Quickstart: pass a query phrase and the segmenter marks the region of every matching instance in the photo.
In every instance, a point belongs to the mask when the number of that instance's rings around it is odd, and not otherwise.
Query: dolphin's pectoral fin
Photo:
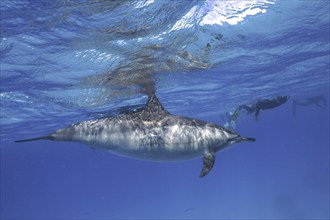
[[[213,152],[209,152],[209,151],[205,153],[204,152],[203,161],[203,166],[202,170],[200,174],[200,177],[203,177],[209,173],[213,166],[215,161],[215,153]]]

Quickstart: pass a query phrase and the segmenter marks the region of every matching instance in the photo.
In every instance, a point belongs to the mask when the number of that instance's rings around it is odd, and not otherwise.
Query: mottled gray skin
[[[80,122],[58,130],[47,136],[33,139],[16,141],[19,142],[43,139],[48,139],[56,141],[72,141],[84,143],[94,148],[104,149],[117,154],[146,160],[167,161],[177,161],[189,159],[196,157],[204,156],[204,168],[207,168],[201,176],[206,175],[213,166],[216,152],[231,144],[239,142],[243,140],[254,141],[252,138],[242,138],[239,134],[214,124],[194,119],[173,115],[166,111],[160,103],[156,95],[152,95],[149,99],[146,107],[142,111],[118,116]]]

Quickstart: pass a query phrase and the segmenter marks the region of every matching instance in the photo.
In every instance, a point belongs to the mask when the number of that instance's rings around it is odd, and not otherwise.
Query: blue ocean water
[[[307,1],[303,0],[187,1],[164,1],[160,0],[128,1],[65,0],[61,1],[1,0],[1,94],[1,174],[0,219],[131,219],[144,218],[256,219],[329,219],[329,130],[330,2],[326,0]],[[222,125],[227,121],[222,116],[234,111],[239,105],[254,103],[258,100],[284,95],[289,96],[289,101],[277,108],[261,112],[258,122],[252,115],[241,114],[236,122],[235,130],[244,136],[255,137],[255,143],[240,143],[217,153],[215,166],[205,178],[198,178],[202,165],[202,159],[171,163],[159,163],[122,157],[99,150],[93,150],[79,143],[42,141],[17,144],[14,140],[41,136],[75,122],[118,113],[117,109],[144,105],[147,99],[143,84],[154,81],[156,93],[166,109],[174,114],[195,118]],[[301,102],[316,96],[325,98],[326,105],[297,106],[294,114],[293,101]]]

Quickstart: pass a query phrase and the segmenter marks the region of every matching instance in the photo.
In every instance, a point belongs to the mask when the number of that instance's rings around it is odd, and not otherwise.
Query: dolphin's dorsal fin
[[[153,94],[148,97],[148,99],[147,104],[144,110],[145,112],[152,113],[165,114],[169,114],[169,112],[164,108],[155,94]]]

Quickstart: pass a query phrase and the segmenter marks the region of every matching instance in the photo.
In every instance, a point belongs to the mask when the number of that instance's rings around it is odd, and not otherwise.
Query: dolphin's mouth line
[[[257,139],[250,137],[241,137],[242,140],[240,141],[244,141],[255,142],[256,140]]]

